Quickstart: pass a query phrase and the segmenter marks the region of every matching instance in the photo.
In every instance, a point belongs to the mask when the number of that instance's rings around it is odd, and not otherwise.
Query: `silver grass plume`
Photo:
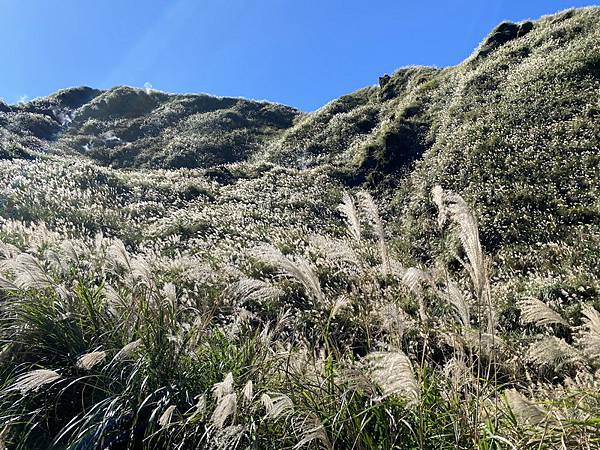
[[[211,419],[212,423],[218,428],[222,428],[229,417],[235,415],[237,407],[237,397],[235,393],[230,393],[225,395],[219,400],[215,409],[212,414]]]
[[[24,393],[34,390],[36,390],[43,385],[51,383],[61,378],[61,375],[56,372],[57,371],[42,369],[36,369],[19,376],[15,382],[10,388],[10,390],[18,390]]]
[[[305,445],[314,441],[319,441],[322,446],[329,450],[333,450],[333,446],[330,441],[324,426],[322,422],[316,414],[312,413],[308,413],[304,418],[301,424],[302,432],[302,438],[292,449],[300,449]]]
[[[578,340],[584,351],[586,356],[592,359],[600,359],[600,313],[593,307],[589,305],[583,306],[583,314],[585,318],[583,321],[582,332]]]
[[[338,209],[343,215],[345,219],[349,236],[359,243],[361,241],[362,235],[360,220],[355,204],[354,200],[348,192],[344,191],[342,195],[342,201],[338,207]]]
[[[220,400],[222,397],[232,393],[233,391],[233,387],[234,381],[233,376],[231,371],[226,376],[222,382],[215,383],[212,388],[213,396],[216,400]]]
[[[266,415],[269,418],[275,420],[282,416],[287,416],[292,413],[294,409],[294,405],[291,399],[287,395],[283,394],[278,394],[270,395],[265,393],[261,397],[261,401],[264,407],[265,407]]]
[[[176,286],[172,283],[165,283],[162,288],[161,291],[161,295],[164,296],[165,300],[169,301],[171,304],[175,304],[177,299],[176,292]]]
[[[46,289],[52,287],[54,283],[39,260],[33,256],[27,253],[21,253],[13,260],[7,261],[9,269],[15,276],[13,283],[23,290],[32,289]]]
[[[121,294],[112,286],[108,284],[104,284],[102,291],[104,297],[107,302],[112,306],[120,305],[124,305],[125,302]]]
[[[446,289],[444,293],[444,297],[449,304],[453,306],[459,319],[460,324],[466,327],[470,326],[470,318],[469,307],[463,293],[455,282],[449,280],[446,286]]]
[[[169,426],[171,422],[173,414],[176,408],[176,406],[175,405],[171,405],[165,410],[158,420],[159,425],[161,428],[165,428]]]
[[[322,236],[311,236],[310,243],[323,254],[325,258],[331,261],[341,261],[349,263],[359,267],[363,265],[361,258],[353,247],[349,243],[347,239],[338,239]]]
[[[507,403],[514,415],[520,419],[528,422],[533,425],[538,425],[544,421],[547,417],[548,413],[538,405],[531,401],[525,397],[515,389],[508,389],[503,392]]]
[[[408,406],[414,406],[418,401],[420,396],[420,392],[417,380],[413,371],[412,365],[408,356],[398,349],[397,351],[391,352],[374,352],[367,355],[366,359],[368,363],[370,376],[372,380],[381,390],[384,398],[393,395],[398,395],[402,397],[406,400]]]
[[[154,285],[154,279],[151,267],[148,261],[141,256],[137,256],[130,261],[131,277],[135,280],[149,288],[152,288]]]
[[[533,297],[529,297],[518,302],[517,305],[521,310],[521,317],[525,323],[533,323],[540,326],[545,325],[560,324],[569,328],[569,324],[555,311],[549,307],[543,302]]]
[[[112,362],[126,360],[132,355],[141,347],[142,343],[141,338],[131,342],[127,344],[117,352],[113,358]]]
[[[337,297],[331,308],[330,316],[332,319],[336,317],[339,312],[343,309],[351,305],[351,299],[344,295],[340,295],[342,296]]]
[[[440,186],[435,186],[432,191],[433,198],[439,210],[438,224],[443,224],[448,216],[457,225],[459,238],[469,263],[461,261],[465,269],[469,274],[477,297],[483,305],[487,306],[487,333],[494,336],[497,322],[494,308],[491,302],[489,282],[486,259],[480,241],[477,221],[467,204],[461,196],[452,192],[445,192]]]
[[[115,269],[120,268],[128,270],[131,270],[130,256],[123,242],[119,240],[115,240],[108,248],[107,255],[111,264]]]
[[[532,344],[529,348],[527,354],[527,359],[538,366],[548,366],[558,371],[564,366],[582,361],[582,355],[573,347],[564,340],[553,336],[550,336]]]
[[[253,397],[253,384],[252,380],[249,380],[245,385],[242,392],[243,397],[248,401],[252,401]]]
[[[384,273],[389,273],[390,267],[390,263],[388,253],[384,227],[383,222],[380,216],[378,208],[373,198],[368,192],[360,191],[358,195],[362,209],[370,220],[373,226],[378,239],[380,252],[380,256],[384,270]]]
[[[267,282],[250,278],[244,278],[227,287],[223,296],[234,304],[238,304],[244,301],[252,301],[260,303],[277,298],[281,295],[281,290]]]
[[[101,363],[106,359],[106,351],[93,351],[95,352],[90,352],[83,355],[78,358],[76,365],[77,367],[85,370],[89,370]]]
[[[303,285],[308,294],[312,296],[315,300],[323,301],[324,297],[318,277],[309,263],[303,258],[299,257],[289,258],[281,253],[279,250],[272,246],[265,246],[257,248],[253,251],[253,255],[266,263],[271,264],[278,268],[280,274],[293,278]]]
[[[12,244],[1,241],[0,242],[0,256],[1,256],[5,259],[11,259],[16,257],[20,252],[20,251],[17,247]]]
[[[265,409],[267,414],[273,409],[273,401],[270,395],[263,393],[260,398],[260,400],[263,405]]]
[[[432,278],[429,273],[421,269],[414,267],[410,268],[406,269],[402,278],[403,284],[414,294],[417,299],[419,308],[419,316],[422,321],[427,321],[428,317],[424,300],[423,283],[432,284]]]

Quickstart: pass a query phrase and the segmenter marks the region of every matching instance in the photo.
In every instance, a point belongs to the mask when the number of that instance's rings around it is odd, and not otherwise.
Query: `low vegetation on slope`
[[[480,448],[600,448],[600,294],[599,159],[600,19],[599,8],[568,11],[533,22],[499,25],[466,62],[448,69],[409,67],[308,114],[275,104],[201,95],[179,95],[122,87],[104,91],[87,88],[70,89],[21,105],[0,104],[0,443],[11,449],[296,448]]]

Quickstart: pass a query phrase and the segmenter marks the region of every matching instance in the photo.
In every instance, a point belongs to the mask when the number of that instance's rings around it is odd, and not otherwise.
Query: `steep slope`
[[[302,166],[331,164],[352,183],[367,182],[386,196],[386,187],[401,187],[395,194],[396,217],[403,219],[402,232],[413,254],[424,256],[430,249],[428,241],[435,224],[429,205],[430,188],[435,184],[460,192],[477,207],[484,241],[489,250],[511,249],[506,257],[523,271],[544,263],[525,256],[536,246],[567,241],[580,248],[590,266],[597,254],[591,250],[598,241],[600,168],[600,45],[600,8],[567,11],[532,22],[498,25],[469,59],[457,66],[443,69],[416,67],[401,69],[393,75],[380,78],[379,86],[367,88],[334,101],[315,113],[305,116],[268,149],[274,161]],[[551,262],[561,258],[552,254]]]

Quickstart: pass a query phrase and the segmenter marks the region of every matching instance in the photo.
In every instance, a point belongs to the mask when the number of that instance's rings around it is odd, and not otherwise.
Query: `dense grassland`
[[[0,105],[0,445],[13,449],[302,449],[517,449],[600,449],[600,47],[600,8],[586,8],[496,29],[464,64],[444,69],[411,67],[380,79],[379,84],[343,97],[310,114],[270,103],[196,95],[174,95],[123,87],[105,91],[79,87],[21,105]]]

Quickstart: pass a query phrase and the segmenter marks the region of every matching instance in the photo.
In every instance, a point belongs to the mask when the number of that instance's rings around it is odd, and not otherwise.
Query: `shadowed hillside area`
[[[600,448],[600,7],[568,10],[533,21],[499,23],[464,63],[444,68],[414,66],[381,75],[374,85],[349,93],[310,113],[270,102],[196,94],[179,94],[122,86],[107,90],[73,87],[24,103],[0,105],[0,447],[24,449],[267,448],[411,449],[416,448]]]

